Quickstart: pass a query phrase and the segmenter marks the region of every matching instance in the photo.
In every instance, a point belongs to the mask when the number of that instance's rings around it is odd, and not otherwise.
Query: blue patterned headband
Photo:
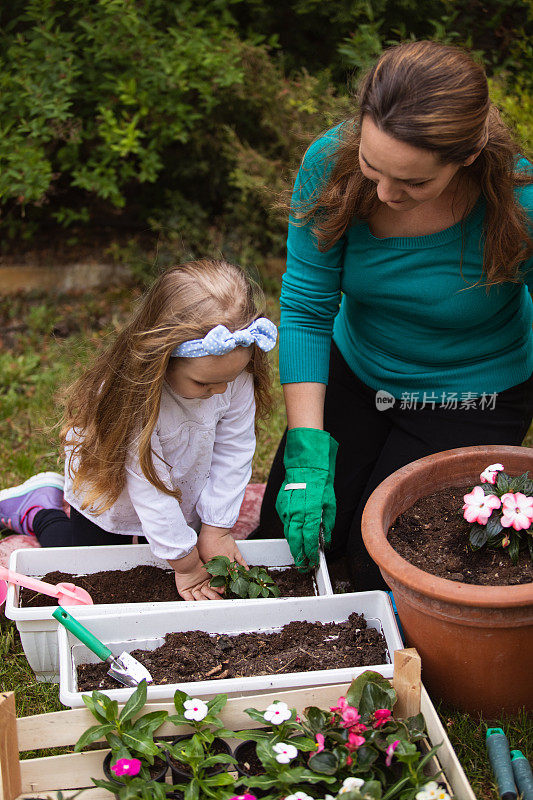
[[[254,343],[262,350],[267,352],[275,347],[277,336],[277,327],[272,321],[264,317],[260,317],[254,321],[246,328],[232,332],[224,325],[218,325],[208,332],[204,338],[191,340],[182,343],[172,351],[171,357],[186,357],[193,358],[211,355],[223,355],[229,353],[238,346],[248,347]]]

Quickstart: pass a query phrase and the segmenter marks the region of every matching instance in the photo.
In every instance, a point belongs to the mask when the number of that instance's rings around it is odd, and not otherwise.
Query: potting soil
[[[181,600],[176,588],[173,571],[150,565],[140,565],[131,569],[125,570],[102,571],[83,576],[79,576],[57,571],[51,572],[43,577],[44,581],[53,584],[64,582],[73,583],[89,592],[94,604],[109,603],[162,602]],[[314,596],[315,588],[313,573],[299,573],[292,565],[278,569],[267,569],[284,597]],[[21,589],[20,605],[24,607],[41,607],[58,604],[54,598],[26,589]]]
[[[135,650],[131,653],[152,673],[154,685],[261,675],[268,675],[383,664],[388,662],[388,652],[385,639],[376,629],[368,628],[362,615],[352,613],[346,622],[328,623],[297,621],[290,622],[275,633],[241,633],[236,635],[222,634],[211,635],[202,631],[170,633],[165,636],[165,644],[153,651]],[[99,663],[78,665],[78,690],[83,691],[101,688],[117,688],[117,683],[107,675],[107,665]]]
[[[471,485],[448,488],[420,499],[409,509],[398,517],[389,530],[388,540],[392,547],[407,561],[429,573],[451,580],[480,585],[512,585],[533,582],[533,567],[527,547],[520,554],[517,565],[513,565],[505,549],[484,547],[474,552],[469,542],[470,525],[463,516],[464,495],[472,489]]]

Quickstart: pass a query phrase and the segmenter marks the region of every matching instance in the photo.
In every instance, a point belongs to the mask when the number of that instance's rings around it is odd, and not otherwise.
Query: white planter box
[[[11,554],[9,565],[10,570],[41,579],[45,574],[56,570],[76,575],[85,575],[105,570],[126,570],[139,565],[153,565],[168,568],[168,563],[154,556],[148,545],[121,545],[68,548],[41,548],[16,550]],[[51,616],[56,605],[37,608],[19,608],[19,587],[10,584],[6,600],[5,616],[15,621],[27,660],[39,681],[59,681],[59,666],[56,631],[58,622]],[[287,541],[279,539],[241,541],[237,543],[242,554],[250,565],[262,564],[271,567],[280,567],[294,564]],[[88,615],[92,616],[99,615],[106,616],[132,612],[141,615],[153,610],[197,606],[198,602],[188,601],[112,604],[102,604],[90,606],[76,606],[73,610],[75,615],[81,619]],[[318,595],[333,595],[324,555],[320,555],[320,563],[315,576]],[[209,605],[221,603],[226,606],[240,601],[234,600],[204,601]]]
[[[274,632],[293,620],[332,622],[345,622],[352,612],[363,614],[369,626],[383,632],[389,651],[389,663],[368,666],[271,675],[255,676],[148,686],[148,702],[170,700],[178,688],[194,696],[212,696],[221,692],[233,695],[243,695],[252,692],[320,685],[349,681],[367,669],[377,669],[386,677],[393,677],[393,651],[403,647],[389,597],[384,591],[368,592],[310,598],[289,598],[284,601],[274,600],[267,603],[256,600],[236,600],[230,611],[219,603],[192,607],[150,611],[141,616],[129,613],[112,617],[94,616],[84,618],[83,623],[117,655],[138,649],[155,650],[163,644],[165,633],[182,631],[199,630],[214,634],[233,634],[243,632]],[[98,663],[99,659],[95,656],[63,627],[59,625],[58,632],[60,663],[60,700],[66,706],[79,707],[83,706],[82,693],[77,690],[77,665],[81,663]],[[117,685],[116,689],[102,691],[117,702],[125,702],[133,690]]]

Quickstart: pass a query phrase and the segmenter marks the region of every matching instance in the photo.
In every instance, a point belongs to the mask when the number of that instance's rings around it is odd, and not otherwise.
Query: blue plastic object
[[[486,744],[490,761],[496,780],[498,788],[498,792],[501,800],[516,800],[517,794],[514,778],[509,746],[507,738],[501,728],[488,728],[486,734]]]
[[[405,638],[400,619],[398,613],[396,605],[392,591],[388,591],[387,593],[391,600],[392,605],[399,631],[403,643],[405,644]]]
[[[513,750],[511,753],[511,761],[515,782],[518,790],[524,800],[533,800],[533,773],[529,762],[520,750]]]

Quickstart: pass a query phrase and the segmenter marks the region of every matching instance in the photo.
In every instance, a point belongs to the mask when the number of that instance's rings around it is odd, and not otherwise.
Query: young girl
[[[269,373],[266,353],[276,345],[276,326],[261,315],[262,298],[241,270],[225,262],[202,260],[169,269],[154,283],[130,323],[72,387],[67,401],[63,439],[66,454],[64,497],[71,507],[70,520],[62,509],[61,477],[51,473],[35,476],[21,486],[0,492],[0,520],[18,533],[33,533],[43,547],[131,543],[133,534],[146,537],[155,556],[166,559],[174,570],[177,590],[185,600],[216,599],[220,594],[210,586],[204,563],[218,554],[245,563],[229,531],[238,518],[255,448],[255,413],[265,415],[269,399]]]

